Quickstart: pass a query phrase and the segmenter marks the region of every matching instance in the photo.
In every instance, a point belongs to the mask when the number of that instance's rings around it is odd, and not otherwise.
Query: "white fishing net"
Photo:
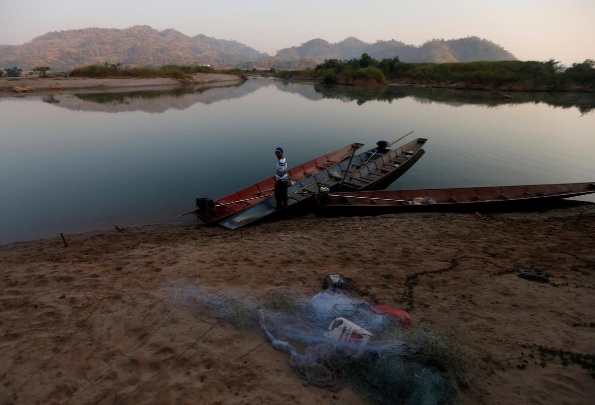
[[[299,377],[319,386],[328,387],[346,382],[359,394],[373,403],[384,404],[444,404],[457,403],[459,387],[467,384],[464,376],[464,357],[461,351],[447,339],[426,328],[413,327],[403,328],[403,319],[384,313],[378,313],[372,304],[343,292],[324,290],[310,298],[286,293],[270,293],[260,301],[244,298],[234,298],[195,286],[183,289],[186,302],[197,304],[238,327],[258,328],[275,349],[289,353],[289,362]]]

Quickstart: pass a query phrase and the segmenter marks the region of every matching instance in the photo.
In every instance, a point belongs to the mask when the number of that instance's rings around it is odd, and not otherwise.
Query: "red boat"
[[[262,200],[271,196],[274,190],[275,178],[272,176],[247,187],[214,201],[208,198],[196,198],[196,204],[197,208],[191,212],[206,224],[213,225],[250,207],[261,202]],[[360,143],[353,143],[344,147],[301,164],[288,170],[290,181],[298,181],[321,172],[338,163],[354,155],[355,151],[364,145]]]
[[[316,200],[319,205],[314,214],[324,216],[352,216],[377,215],[393,213],[422,211],[427,212],[478,212],[537,207],[553,201],[595,193],[595,182],[546,184],[455,188],[365,191],[319,193]]]

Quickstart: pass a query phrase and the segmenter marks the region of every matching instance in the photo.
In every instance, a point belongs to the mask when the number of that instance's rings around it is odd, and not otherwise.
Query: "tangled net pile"
[[[318,386],[329,387],[346,382],[360,395],[375,404],[452,404],[458,401],[459,387],[469,385],[464,374],[465,360],[461,350],[449,340],[425,327],[403,328],[396,317],[375,312],[372,305],[342,292],[322,291],[310,299],[283,293],[270,293],[260,302],[248,299],[234,299],[228,296],[211,292],[196,286],[185,289],[187,301],[197,303],[238,327],[260,328],[274,348],[289,353],[290,363],[298,376]],[[341,341],[329,336],[329,324],[338,317],[348,319],[373,335],[363,344]]]

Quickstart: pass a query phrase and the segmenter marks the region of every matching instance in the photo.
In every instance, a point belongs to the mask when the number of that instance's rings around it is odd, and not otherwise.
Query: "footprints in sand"
[[[260,298],[272,291],[319,292],[324,275],[339,273],[354,280],[376,302],[403,308],[407,303],[406,291],[410,286],[414,321],[440,324],[457,335],[471,352],[480,356],[496,377],[482,375],[501,390],[489,392],[495,402],[515,403],[502,394],[509,386],[533,399],[553,386],[565,395],[551,401],[570,399],[579,404],[592,387],[592,377],[574,363],[564,367],[557,362],[507,369],[503,359],[521,356],[517,340],[532,341],[568,351],[592,352],[592,330],[589,308],[593,308],[592,277],[594,233],[581,231],[573,219],[554,229],[539,222],[518,224],[511,220],[443,215],[403,215],[380,218],[309,219],[263,224],[238,232],[190,226],[155,227],[69,236],[67,249],[58,238],[1,250],[0,338],[0,385],[6,393],[0,401],[22,403],[197,403],[334,403],[327,390],[317,390],[303,384],[290,367],[286,354],[275,351],[259,333],[225,324],[178,292],[181,285],[205,285],[230,296]],[[543,285],[518,279],[514,273],[501,272],[518,264],[543,268],[559,285]],[[357,403],[357,397],[346,397],[341,391],[335,403]],[[443,272],[437,271],[450,266],[455,258],[459,266]],[[415,277],[414,283],[406,287],[407,277]]]

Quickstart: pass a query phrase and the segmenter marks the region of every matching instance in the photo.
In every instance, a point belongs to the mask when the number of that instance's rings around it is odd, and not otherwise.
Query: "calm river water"
[[[389,188],[422,188],[595,181],[595,94],[514,93],[509,100],[501,93],[456,91],[389,86],[381,90],[319,86],[268,79],[252,78],[239,86],[192,91],[78,94],[0,98],[0,244],[117,225],[194,221],[193,217],[177,217],[193,209],[195,197],[220,197],[275,173],[274,147],[283,146],[291,166],[357,141],[373,147],[378,140],[394,140],[411,131],[415,132],[400,143],[419,137],[428,138],[423,157]],[[581,199],[595,201],[591,196]]]

